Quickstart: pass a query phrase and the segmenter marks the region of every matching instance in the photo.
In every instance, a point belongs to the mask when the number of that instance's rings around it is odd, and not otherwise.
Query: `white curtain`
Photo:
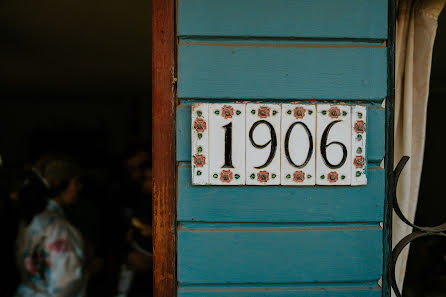
[[[417,203],[423,159],[427,110],[432,54],[437,27],[438,17],[445,4],[446,0],[398,0],[397,5],[396,53],[395,132],[395,166],[402,156],[406,155],[411,157],[400,178],[397,191],[398,199],[401,210],[410,221],[414,220]],[[397,244],[403,237],[410,233],[412,229],[400,220],[394,213],[393,226],[393,245]],[[402,289],[408,253],[408,247],[400,255],[396,268],[396,279],[400,290]]]

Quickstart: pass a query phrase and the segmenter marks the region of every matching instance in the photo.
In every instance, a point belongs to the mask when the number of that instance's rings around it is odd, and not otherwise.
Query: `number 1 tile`
[[[245,104],[227,104],[209,104],[209,111],[209,184],[214,185],[245,185]]]

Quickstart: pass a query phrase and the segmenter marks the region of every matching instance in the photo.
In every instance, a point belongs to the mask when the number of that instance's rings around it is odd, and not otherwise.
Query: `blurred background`
[[[151,92],[151,0],[134,0],[130,1],[108,0],[80,1],[68,0],[64,1],[46,0],[37,1],[19,0],[0,0],[0,94],[16,96],[22,95],[29,96],[47,95],[64,96],[150,96]]]
[[[5,259],[0,269],[5,278],[0,281],[2,288],[1,296],[13,296],[20,280],[15,263],[15,245],[20,219],[17,200],[27,171],[46,154],[62,154],[71,158],[84,168],[83,187],[78,205],[65,210],[70,221],[94,247],[93,258],[99,263],[87,289],[91,296],[119,296],[121,288],[127,288],[127,296],[151,296],[151,248],[151,235],[147,238],[139,237],[130,222],[135,217],[151,228],[151,0],[120,1],[116,0],[72,1],[36,0],[0,0],[0,223],[5,229],[0,246],[0,252]],[[123,276],[129,273],[122,265],[129,265],[128,256],[146,265],[133,271],[132,283],[122,283]],[[129,240],[129,231],[142,241],[137,245],[146,252],[138,254],[133,247],[136,240]]]

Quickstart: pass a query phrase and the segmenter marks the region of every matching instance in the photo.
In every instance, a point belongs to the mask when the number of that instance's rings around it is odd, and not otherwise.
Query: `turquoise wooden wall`
[[[176,130],[177,162],[177,265],[178,297],[377,297],[382,295],[378,282],[383,272],[383,230],[379,222],[384,222],[385,180],[385,169],[380,166],[385,154],[385,111],[381,106],[387,95],[387,48],[388,4],[385,0],[178,0],[178,98]],[[318,101],[345,101],[368,105],[367,134],[368,185],[359,187],[319,187],[191,186],[190,108],[191,102],[227,102],[248,100],[257,102]]]

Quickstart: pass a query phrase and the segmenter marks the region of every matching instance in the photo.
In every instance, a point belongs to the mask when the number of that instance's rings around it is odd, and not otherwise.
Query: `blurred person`
[[[121,266],[117,297],[145,297],[152,296],[153,290],[153,262],[152,239],[152,171],[150,163],[147,161],[140,165],[141,177],[139,184],[140,193],[133,209],[129,209],[127,215],[128,223],[127,240],[127,251],[124,263]]]
[[[127,234],[127,238],[128,250],[126,256],[125,263],[121,266],[117,297],[147,297],[152,296],[153,286],[152,287],[153,275],[153,263],[152,240],[152,235],[151,216],[149,204],[151,204],[151,200],[145,199],[139,201],[138,206],[130,220],[130,227]]]
[[[46,196],[50,198],[45,209],[31,219],[29,224],[24,226],[17,239],[18,254],[17,259],[21,273],[21,283],[16,293],[16,297],[63,297],[84,297],[90,267],[86,265],[91,250],[79,231],[68,221],[64,213],[64,208],[75,203],[82,186],[79,180],[81,173],[80,168],[73,162],[63,159],[45,160],[45,166],[34,171],[36,178],[41,179],[41,184],[47,189]],[[23,198],[22,191],[18,200]]]

